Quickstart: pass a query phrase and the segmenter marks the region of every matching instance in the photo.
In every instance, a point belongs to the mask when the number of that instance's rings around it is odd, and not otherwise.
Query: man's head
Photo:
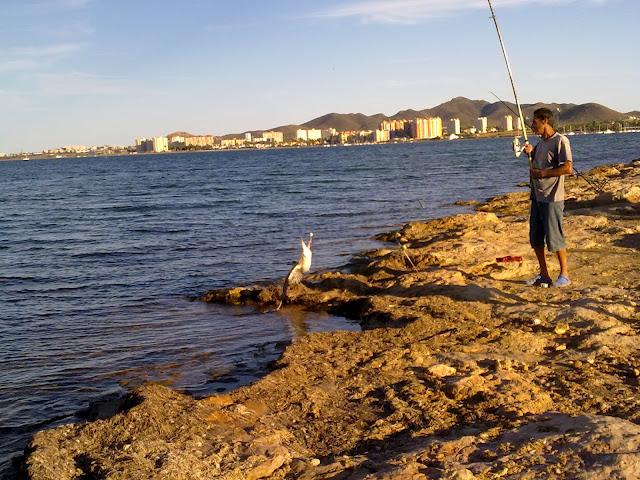
[[[555,131],[554,124],[554,117],[553,113],[550,109],[546,108],[539,108],[534,111],[532,125],[531,125],[533,132],[539,135],[547,134],[551,134]]]

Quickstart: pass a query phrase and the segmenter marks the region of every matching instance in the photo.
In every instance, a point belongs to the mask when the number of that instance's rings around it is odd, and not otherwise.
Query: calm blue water
[[[342,266],[353,253],[372,246],[371,236],[411,220],[444,215],[462,210],[448,205],[459,199],[482,199],[516,189],[516,183],[527,180],[526,160],[513,158],[509,138],[381,146],[200,153],[188,154],[0,162],[0,462],[21,451],[33,431],[61,422],[77,420],[73,414],[94,400],[150,380],[161,381],[199,396],[243,384],[264,373],[266,364],[277,356],[289,340],[310,331],[359,328],[345,319],[297,312],[261,314],[251,309],[206,305],[184,299],[209,289],[283,277],[298,254],[298,239],[314,231],[314,270]],[[585,170],[597,164],[640,158],[640,134],[572,136],[577,168]]]

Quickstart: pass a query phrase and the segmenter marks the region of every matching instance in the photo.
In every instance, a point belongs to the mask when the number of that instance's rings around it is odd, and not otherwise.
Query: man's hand
[[[528,155],[532,152],[534,147],[530,144],[526,144],[523,148],[524,153],[525,153]]]
[[[540,179],[548,177],[547,176],[546,172],[548,171],[540,169],[532,168],[530,170],[530,174],[532,178]]]

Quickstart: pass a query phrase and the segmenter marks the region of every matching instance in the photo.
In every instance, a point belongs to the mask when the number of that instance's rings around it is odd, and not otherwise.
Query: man
[[[541,108],[534,111],[531,127],[533,132],[542,138],[535,148],[530,145],[525,146],[524,151],[528,154],[532,152],[532,165],[530,171],[532,182],[530,222],[530,243],[539,262],[540,272],[538,276],[527,282],[529,285],[563,287],[570,284],[567,262],[567,255],[562,226],[562,221],[564,206],[564,175],[572,174],[572,156],[569,140],[555,131],[552,111],[546,108]],[[545,240],[549,251],[556,253],[560,267],[560,274],[554,282],[550,277],[545,256]]]

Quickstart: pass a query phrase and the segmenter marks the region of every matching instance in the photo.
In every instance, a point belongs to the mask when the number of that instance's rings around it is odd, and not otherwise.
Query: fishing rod
[[[526,125],[517,93],[517,91],[510,64],[505,46],[503,41],[502,36],[492,4],[491,0],[487,0],[498,37],[505,62],[510,80],[514,96],[518,111],[518,116],[520,119],[525,145],[529,143],[526,129]],[[527,154],[530,169],[532,166],[532,159],[531,152]],[[514,140],[514,142],[514,148],[516,145]]]
[[[572,166],[574,175],[581,178],[585,181],[595,190],[600,193],[605,193],[606,181],[600,181],[592,179],[590,180],[586,175],[582,173]],[[491,94],[495,97],[510,111],[515,115],[518,115],[510,106],[498,97],[495,93],[490,91]],[[523,131],[527,126],[529,125],[523,125]]]
[[[520,115],[516,112],[505,102],[493,92],[489,91],[500,103],[512,113],[516,116],[518,117]],[[531,125],[525,125],[521,128],[523,129],[527,127],[529,127],[533,132]]]

